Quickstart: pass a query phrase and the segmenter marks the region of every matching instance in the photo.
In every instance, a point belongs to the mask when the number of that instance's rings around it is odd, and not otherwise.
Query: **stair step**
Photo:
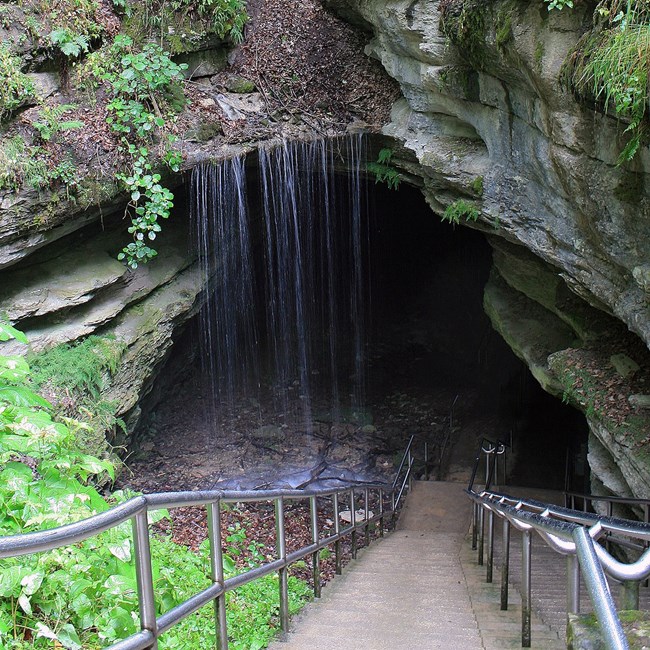
[[[270,645],[268,650],[396,650],[498,650],[521,647],[521,601],[515,590],[511,589],[508,611],[499,610],[499,583],[485,584],[485,567],[478,567],[467,537],[471,514],[471,505],[461,483],[415,482],[395,532],[361,551],[358,558],[343,573],[324,588],[322,598],[307,606],[292,626],[293,630],[284,642],[278,641]],[[533,649],[560,650],[566,647],[558,632],[533,615],[532,625]]]

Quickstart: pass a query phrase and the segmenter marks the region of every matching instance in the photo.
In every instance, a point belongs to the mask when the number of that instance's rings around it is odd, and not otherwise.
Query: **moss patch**
[[[472,63],[479,63],[486,44],[486,25],[488,21],[487,17],[489,10],[484,3],[473,0],[453,0],[444,4],[441,15],[440,29],[450,40],[454,44],[461,48],[469,57]]]
[[[567,649],[572,650],[606,650],[607,646],[603,640],[600,626],[594,614],[569,614],[567,629]],[[650,613],[646,611],[634,611],[619,611],[619,616],[631,650],[641,650],[650,646]]]

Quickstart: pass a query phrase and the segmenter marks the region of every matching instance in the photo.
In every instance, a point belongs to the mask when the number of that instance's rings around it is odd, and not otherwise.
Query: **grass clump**
[[[117,371],[125,347],[123,343],[114,338],[93,335],[79,342],[59,345],[31,358],[33,384],[40,388],[46,385],[56,388],[64,389],[70,393],[87,394],[96,399],[105,385],[106,379]]]
[[[101,394],[119,367],[126,346],[115,338],[91,336],[80,342],[60,345],[39,354],[30,359],[32,370],[31,380],[33,385],[53,403],[55,412],[60,416],[82,419],[87,425],[77,431],[77,445],[88,453],[103,457],[111,457],[107,438],[114,439],[118,430],[126,431],[124,422],[117,416],[117,403],[102,399]]]
[[[650,4],[645,0],[624,3],[620,0],[609,3],[600,3],[595,14],[597,23],[593,30],[581,40],[575,52],[565,66],[564,77],[579,96],[594,101],[604,112],[611,112],[627,124],[624,133],[630,134],[618,158],[619,165],[632,160],[646,138],[648,126],[647,111],[650,88]]]

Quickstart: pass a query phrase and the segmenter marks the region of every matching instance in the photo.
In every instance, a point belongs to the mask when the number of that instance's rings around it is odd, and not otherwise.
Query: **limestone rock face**
[[[627,357],[624,347],[608,358],[590,354],[604,341],[617,337],[618,319],[650,346],[650,149],[646,146],[626,168],[615,165],[625,140],[617,120],[581,105],[561,82],[561,66],[592,22],[588,8],[579,5],[572,11],[548,11],[545,4],[503,0],[480,4],[451,0],[443,18],[439,3],[411,0],[326,0],[331,8],[373,33],[367,52],[378,59],[399,83],[404,97],[394,105],[390,122],[382,131],[392,138],[393,163],[416,180],[433,211],[440,215],[459,198],[470,202],[481,213],[478,222],[467,224],[485,231],[493,249],[494,271],[485,289],[484,306],[494,326],[548,392],[563,396],[586,413],[590,429],[589,458],[595,483],[607,493],[648,497],[650,466],[645,452],[648,422],[641,405],[622,387],[614,394],[619,357]],[[649,370],[634,363],[625,365],[632,379]],[[621,417],[610,417],[609,404],[620,404]],[[467,10],[471,15],[461,27],[458,17]],[[587,386],[589,371],[597,378]]]
[[[438,213],[459,197],[474,199],[483,211],[479,224],[497,225],[494,235],[521,244],[554,267],[570,288],[592,305],[615,315],[650,344],[647,267],[650,256],[650,151],[645,146],[629,169],[614,166],[621,147],[621,129],[616,120],[581,106],[560,83],[560,67],[590,23],[585,8],[551,13],[540,3],[497,1],[483,4],[480,61],[470,65],[468,53],[450,44],[440,29],[439,3],[405,0],[329,0],[331,7],[371,27],[374,35],[368,49],[400,84],[405,99],[394,108],[391,123],[384,128],[420,165],[405,165],[409,172],[421,175],[428,203]],[[483,192],[479,197],[471,182],[481,175]]]

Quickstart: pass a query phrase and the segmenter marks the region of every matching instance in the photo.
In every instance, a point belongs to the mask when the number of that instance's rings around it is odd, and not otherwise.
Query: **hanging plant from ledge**
[[[591,100],[605,112],[613,113],[627,125],[624,131],[629,137],[617,161],[619,165],[632,160],[646,137],[648,125],[647,110],[650,88],[650,10],[645,2],[637,2],[616,0],[610,3],[602,2],[595,12],[596,28],[580,41],[572,57],[565,66],[563,74],[565,80],[581,98]]]
[[[184,96],[179,102],[179,83],[186,65],[174,63],[166,52],[156,44],[148,43],[141,52],[134,51],[132,38],[118,35],[113,46],[113,53],[120,58],[121,67],[117,72],[111,71],[104,75],[104,80],[110,83],[114,97],[107,107],[109,114],[106,120],[114,131],[120,135],[120,150],[131,159],[127,171],[116,176],[131,196],[125,212],[132,221],[128,231],[133,237],[133,241],[124,247],[118,258],[134,269],[156,256],[158,252],[149,245],[161,230],[159,220],[168,218],[173,204],[173,193],[161,184],[161,175],[153,172],[150,145],[155,142],[168,119],[173,119],[174,113],[184,105]],[[173,172],[179,171],[182,159],[179,153],[172,149],[173,138],[168,138],[168,147],[161,158]]]

